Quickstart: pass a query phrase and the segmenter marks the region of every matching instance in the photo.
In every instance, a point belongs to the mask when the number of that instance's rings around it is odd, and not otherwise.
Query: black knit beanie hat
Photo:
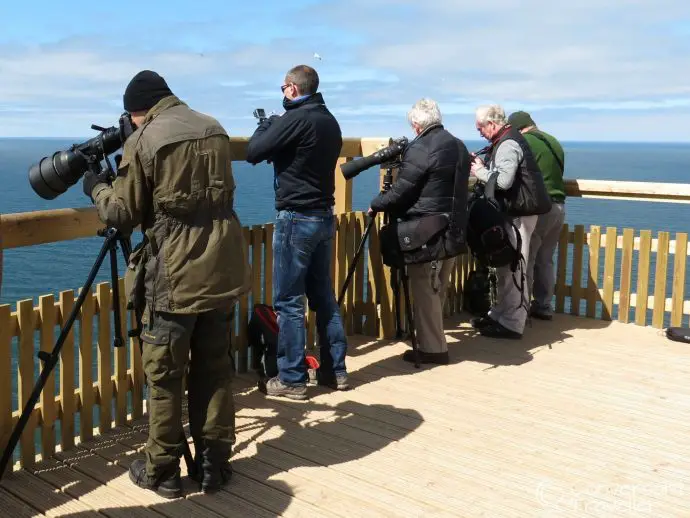
[[[535,124],[530,115],[530,114],[524,111],[517,111],[510,115],[507,122],[514,128],[518,130],[531,126],[534,126]]]
[[[173,95],[166,82],[160,75],[155,72],[148,70],[144,70],[135,75],[128,85],[123,96],[124,109],[129,113],[149,110],[165,97]]]

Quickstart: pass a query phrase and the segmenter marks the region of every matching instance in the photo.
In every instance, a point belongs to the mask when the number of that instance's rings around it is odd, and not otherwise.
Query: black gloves
[[[93,201],[92,193],[94,189],[98,184],[105,183],[99,176],[90,171],[87,171],[84,176],[83,181],[83,188],[85,195]]]

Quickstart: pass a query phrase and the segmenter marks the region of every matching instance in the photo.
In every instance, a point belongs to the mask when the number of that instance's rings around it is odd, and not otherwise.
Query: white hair
[[[442,116],[438,105],[434,100],[423,98],[415,103],[408,113],[407,117],[408,121],[411,125],[414,123],[420,126],[422,131],[433,125],[442,123]]]
[[[481,105],[476,110],[476,121],[481,125],[491,122],[493,122],[500,126],[507,124],[507,121],[504,109],[499,105],[494,104],[490,105]]]

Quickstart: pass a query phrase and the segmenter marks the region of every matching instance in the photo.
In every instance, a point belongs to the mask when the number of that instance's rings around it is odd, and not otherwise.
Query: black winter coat
[[[404,152],[396,180],[389,191],[378,196],[371,202],[371,208],[377,212],[387,212],[395,217],[409,219],[425,215],[451,212],[453,208],[454,185],[456,170],[459,166],[460,174],[457,181],[461,182],[460,195],[455,204],[456,213],[466,213],[468,183],[470,170],[470,156],[465,144],[450,133],[440,124],[428,128],[417,136],[408,146]],[[460,228],[464,228],[464,216],[460,222]]]
[[[274,171],[275,205],[276,210],[298,210],[328,208],[334,206],[335,170],[342,146],[342,136],[340,126],[325,104],[320,92],[302,100],[284,102],[286,113],[281,116],[273,116],[261,123],[248,143],[247,152],[247,162],[254,164],[267,160],[273,161]]]

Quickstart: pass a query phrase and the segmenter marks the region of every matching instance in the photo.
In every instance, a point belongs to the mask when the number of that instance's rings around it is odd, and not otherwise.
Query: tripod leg
[[[368,237],[375,222],[376,213],[373,213],[364,234],[359,244],[346,278],[339,295],[338,300],[338,305],[341,306],[347,292],[347,288],[355,271],[357,265],[364,248],[365,241]]]
[[[412,345],[415,356],[415,367],[419,369],[420,365],[419,351],[416,336],[416,331],[413,318],[412,309],[410,302],[409,288],[407,271],[404,266],[401,271],[402,275],[402,281],[405,299],[406,315],[408,321],[410,337],[411,337]]]
[[[124,346],[124,342],[122,334],[121,320],[119,285],[119,278],[117,266],[117,245],[114,241],[110,249],[111,280],[113,295],[113,304],[115,335],[113,346],[116,347],[120,347]]]
[[[38,352],[38,357],[44,364],[38,380],[33,390],[4,449],[0,464],[0,480],[5,472],[10,459],[13,454],[17,444],[45,385],[51,372],[58,362],[60,351],[76,319],[87,296],[91,294],[91,288],[106,255],[113,245],[114,240],[118,237],[114,234],[108,234],[95,262],[72,310],[69,315],[53,349],[50,353],[44,351]]]

